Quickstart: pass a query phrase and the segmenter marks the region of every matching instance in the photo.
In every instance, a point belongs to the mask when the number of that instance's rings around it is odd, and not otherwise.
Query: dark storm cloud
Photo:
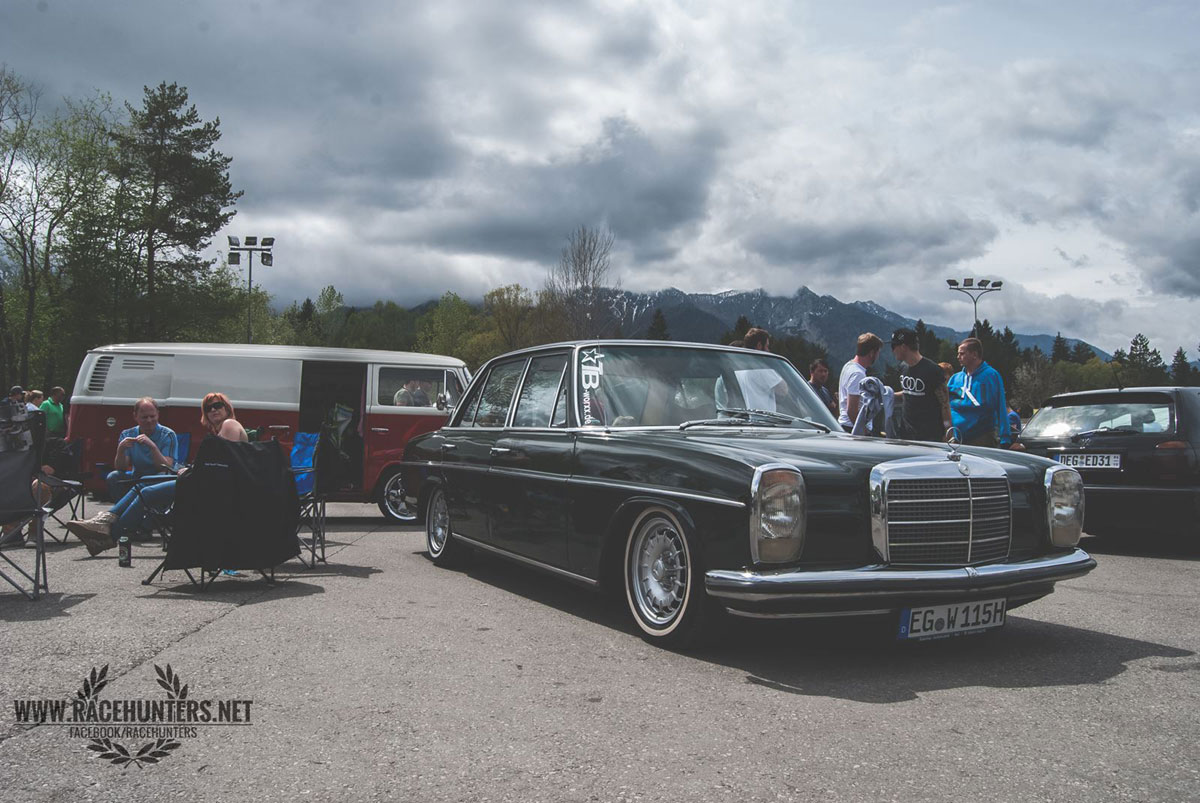
[[[428,228],[427,242],[444,248],[494,254],[545,262],[556,260],[566,234],[580,225],[608,225],[624,247],[632,248],[636,261],[667,258],[675,252],[668,241],[672,233],[696,223],[705,213],[710,183],[724,138],[716,131],[702,131],[659,142],[622,119],[606,120],[598,140],[567,159],[532,166],[492,157],[471,168],[489,190],[477,196],[455,195]]]
[[[945,216],[906,220],[901,212],[892,217],[819,223],[806,221],[776,222],[770,228],[745,238],[747,247],[771,262],[803,265],[812,270],[832,274],[845,272],[860,273],[895,265],[927,265],[950,264],[982,254],[987,245],[997,234],[996,228],[989,223],[948,212]]]

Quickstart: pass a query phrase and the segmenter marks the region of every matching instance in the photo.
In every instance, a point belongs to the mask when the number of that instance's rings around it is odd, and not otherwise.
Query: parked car
[[[83,465],[93,474],[88,488],[102,493],[108,465],[115,455],[118,433],[134,424],[132,411],[135,400],[148,395],[158,400],[161,423],[181,434],[189,434],[193,453],[203,435],[198,412],[200,400],[210,391],[222,391],[231,398],[240,421],[263,439],[274,437],[290,450],[296,432],[319,432],[324,425],[336,418],[338,460],[320,470],[331,472],[331,501],[376,501],[384,516],[402,523],[416,518],[405,502],[399,465],[409,437],[442,427],[448,416],[445,402],[439,409],[437,399],[456,401],[470,377],[463,361],[438,355],[372,350],[281,346],[186,343],[109,345],[89,351],[80,368],[69,408],[68,439],[83,441]]]
[[[1085,531],[1096,535],[1126,533],[1150,528],[1183,531],[1192,536],[1200,532],[1200,387],[1144,387],[1087,391],[1053,396],[1029,421],[1019,439],[1029,453],[1042,455],[1078,470],[1083,477],[1086,500]]]
[[[601,341],[546,346],[496,357],[480,370],[445,428],[410,440],[404,460],[404,488],[425,519],[427,550],[436,564],[453,563],[470,549],[496,553],[590,587],[619,588],[643,636],[653,642],[684,645],[696,639],[720,610],[753,618],[892,615],[899,638],[923,638],[989,629],[1003,624],[1007,611],[1051,593],[1057,581],[1086,574],[1096,563],[1077,546],[1083,514],[1082,480],[1074,469],[1018,452],[847,436],[792,365],[775,354],[727,347],[663,342]]]

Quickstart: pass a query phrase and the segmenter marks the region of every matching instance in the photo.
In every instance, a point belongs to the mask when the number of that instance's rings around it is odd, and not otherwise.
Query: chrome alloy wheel
[[[398,471],[386,480],[382,493],[382,499],[388,515],[397,520],[409,523],[417,518],[417,512],[406,502],[402,474]]]
[[[638,525],[630,541],[627,557],[627,566],[629,589],[639,617],[648,625],[657,629],[669,627],[679,616],[687,602],[690,567],[691,563],[686,541],[678,526],[672,519],[661,513],[656,512],[644,517]]]
[[[450,520],[444,493],[440,489],[435,491],[431,500],[427,518],[427,547],[431,556],[436,558],[442,553],[450,534]]]

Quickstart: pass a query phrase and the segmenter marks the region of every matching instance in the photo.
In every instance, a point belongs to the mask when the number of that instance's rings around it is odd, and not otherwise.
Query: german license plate
[[[939,638],[980,631],[1002,626],[1005,622],[1005,598],[914,608],[902,609],[899,625],[898,639],[922,639]]]
[[[1071,454],[1058,454],[1058,461],[1064,465],[1076,468],[1101,469],[1120,469],[1121,454],[1071,453]]]

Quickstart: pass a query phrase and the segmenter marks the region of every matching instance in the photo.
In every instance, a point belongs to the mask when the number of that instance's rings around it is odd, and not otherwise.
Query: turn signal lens
[[[1188,443],[1181,441],[1165,441],[1156,445],[1155,449],[1178,449],[1180,450],[1188,448]]]
[[[752,485],[753,502],[751,520],[751,552],[753,561],[778,563],[796,560],[802,550],[806,526],[806,491],[803,479],[799,472],[791,468],[762,467],[757,470]]]
[[[1077,544],[1082,533],[1084,509],[1084,489],[1082,479],[1078,472],[1071,468],[1060,466],[1053,466],[1047,470],[1045,477],[1048,522],[1051,545],[1058,547],[1071,547]]]

